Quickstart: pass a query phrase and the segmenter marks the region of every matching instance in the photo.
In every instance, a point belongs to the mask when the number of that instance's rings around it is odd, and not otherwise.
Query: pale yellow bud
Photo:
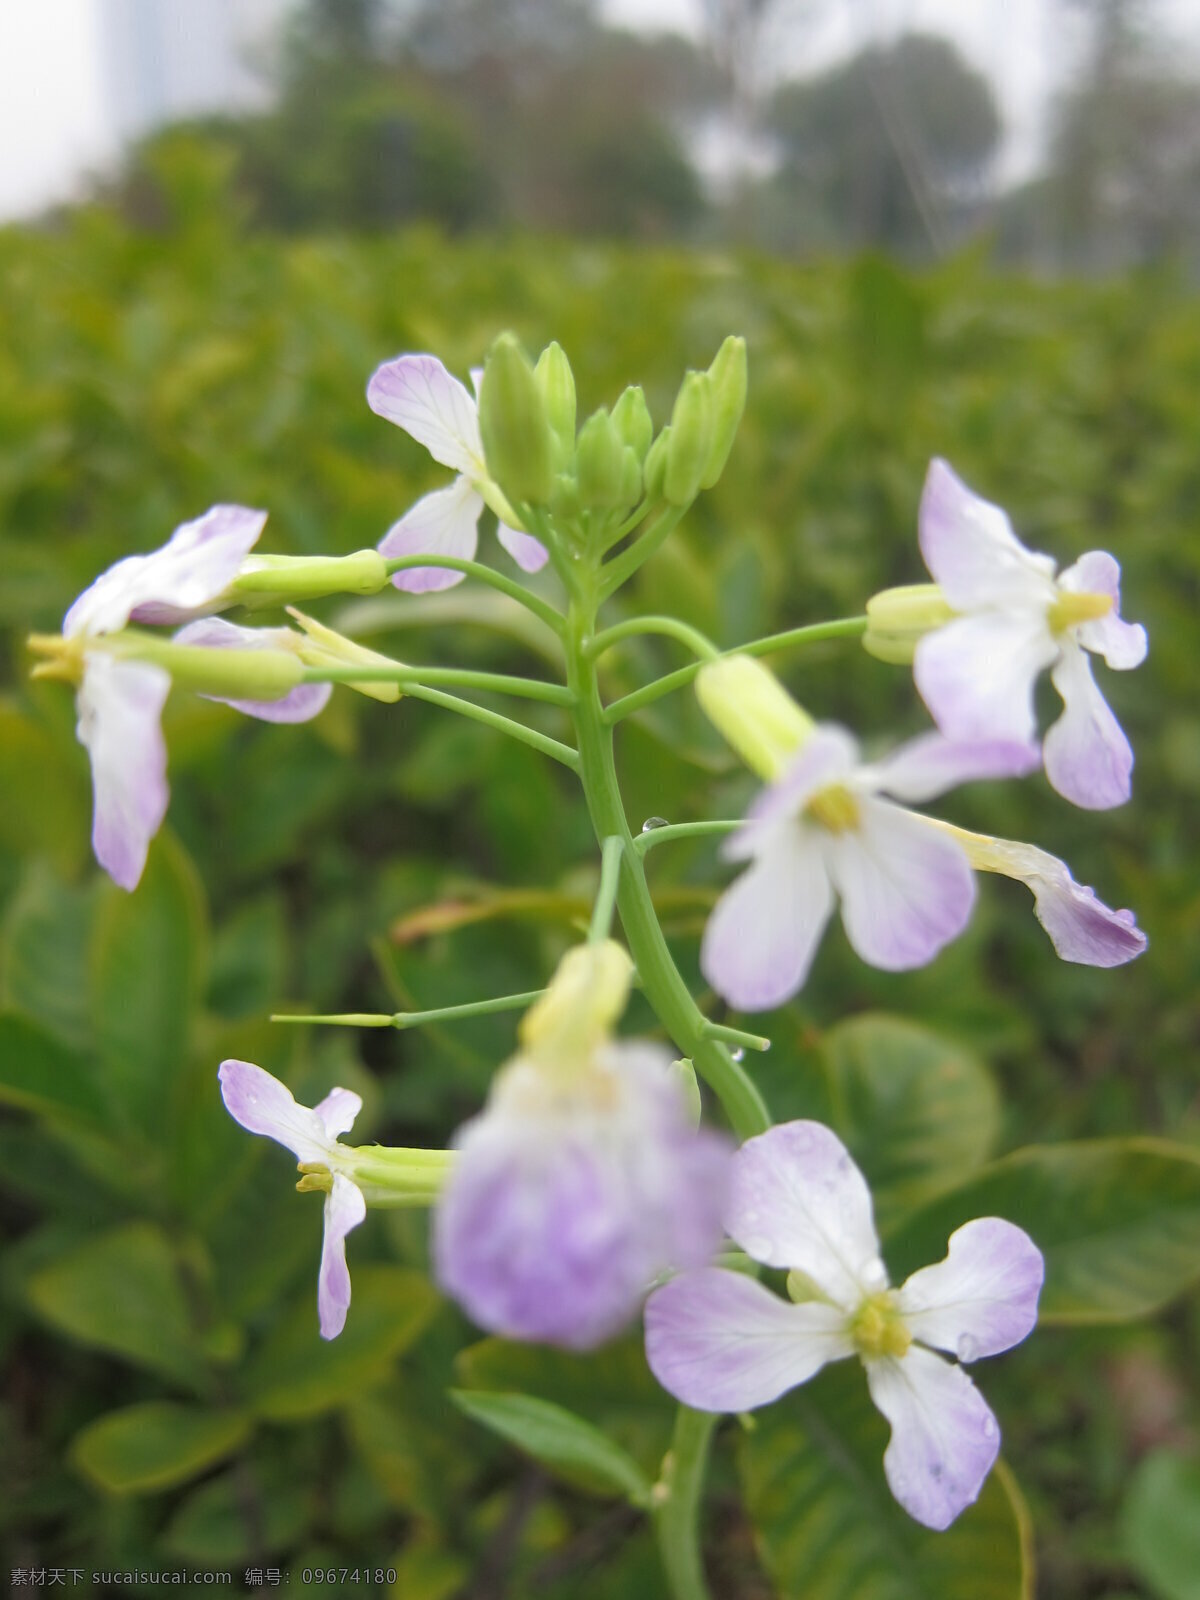
[[[769,782],[778,778],[813,731],[814,722],[769,670],[753,657],[737,654],[706,663],[699,672],[695,687],[702,709],[728,743],[752,770]]]

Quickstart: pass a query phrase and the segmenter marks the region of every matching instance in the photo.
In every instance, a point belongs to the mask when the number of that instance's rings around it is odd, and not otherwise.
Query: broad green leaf
[[[204,962],[205,919],[203,894],[193,865],[169,833],[161,833],[153,844],[141,882],[132,894],[109,885],[98,907],[91,953],[91,1006],[98,1050],[114,1095],[138,1127],[149,1132],[160,1132],[177,1076],[187,1061],[193,1009],[199,996]]]
[[[185,1293],[180,1263],[165,1235],[148,1222],[121,1226],[97,1237],[36,1272],[28,1281],[27,1294],[36,1311],[62,1333],[191,1386],[202,1380],[203,1372],[191,1311]]]
[[[292,1308],[243,1370],[244,1388],[249,1406],[256,1415],[276,1421],[312,1416],[346,1402],[381,1376],[391,1362],[421,1335],[436,1310],[439,1298],[426,1277],[414,1271],[378,1265],[354,1269],[352,1303],[344,1330],[334,1341],[321,1340],[318,1330],[314,1264],[313,1288],[300,1305]]]
[[[169,1401],[149,1401],[107,1414],[83,1429],[71,1443],[71,1455],[76,1465],[102,1488],[115,1493],[146,1493],[175,1486],[196,1475],[238,1448],[251,1431],[249,1418],[237,1411],[207,1409]]]
[[[97,883],[81,889],[59,882],[42,862],[29,871],[14,897],[5,921],[0,989],[5,1006],[34,1020],[66,1045],[83,1052],[92,1046],[92,1030],[88,1004],[87,955]]]
[[[1026,1515],[1009,1477],[997,1468],[978,1499],[946,1532],[931,1532],[912,1520],[892,1498],[881,1466],[889,1428],[871,1405],[863,1372],[855,1360],[834,1365],[771,1408],[755,1414],[752,1427],[739,1440],[738,1459],[747,1509],[757,1534],[761,1555],[781,1600],[965,1600],[1030,1600],[1033,1581],[1026,1554]]]
[[[103,1109],[92,1072],[86,1063],[28,1022],[17,1016],[1,1015],[0,1020],[0,1101],[57,1120],[95,1125],[103,1122]]]
[[[463,1592],[471,1577],[471,1563],[463,1553],[446,1546],[431,1529],[418,1529],[417,1533],[387,1565],[396,1571],[396,1580],[387,1593],[395,1600],[449,1600]]]
[[[0,812],[0,848],[10,850],[20,858],[42,852],[52,857],[57,865],[68,871],[77,866],[88,846],[88,792],[85,759],[81,750],[74,760],[50,733],[10,704],[0,705],[0,793],[5,797]]]
[[[885,1243],[885,1254],[895,1279],[943,1258],[950,1233],[972,1217],[1001,1216],[1025,1228],[1046,1257],[1046,1279],[1039,1320],[1066,1323],[1119,1322],[1154,1313],[1200,1279],[1200,1156],[1185,1147],[1145,1137],[1027,1147],[999,1160],[911,1217]]]
[[[164,1553],[203,1567],[246,1561],[286,1550],[302,1533],[309,1519],[309,1494],[301,1485],[280,1477],[280,1473],[251,1466],[227,1471],[192,1491],[173,1516],[161,1541]]]
[[[1141,1461],[1131,1479],[1121,1511],[1119,1527],[1121,1549],[1127,1561],[1157,1600],[1200,1600],[1200,1462],[1167,1449],[1155,1450]]]
[[[647,1505],[651,1486],[634,1459],[597,1428],[563,1407],[525,1394],[454,1390],[450,1396],[463,1411],[575,1485],[600,1494],[621,1494],[637,1505]]]

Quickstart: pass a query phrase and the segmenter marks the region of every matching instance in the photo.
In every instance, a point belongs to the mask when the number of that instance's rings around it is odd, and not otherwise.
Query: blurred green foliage
[[[1200,791],[1200,715],[1189,698],[1200,575],[1195,399],[1200,379],[1200,305],[1165,271],[1097,288],[998,278],[971,256],[916,278],[879,259],[799,268],[749,256],[689,256],[547,240],[453,244],[431,231],[370,240],[253,237],[238,230],[222,165],[202,155],[172,169],[168,227],[139,234],[96,209],[49,233],[0,232],[0,524],[7,693],[0,708],[0,1100],[0,1201],[11,1241],[3,1258],[0,1530],[14,1565],[276,1564],[292,1571],[369,1559],[395,1567],[404,1600],[495,1593],[594,1600],[659,1593],[652,1542],[638,1517],[551,1475],[590,1445],[545,1410],[547,1468],[532,1464],[454,1405],[447,1390],[528,1393],[608,1431],[635,1481],[656,1477],[672,1419],[632,1337],[590,1360],[481,1341],[427,1285],[424,1217],[374,1213],[350,1242],[355,1301],[342,1339],[322,1346],[313,1303],[321,1208],[293,1192],[289,1158],[234,1128],[217,1099],[216,1064],[227,1054],[259,1061],[310,1100],[340,1082],[365,1096],[357,1137],[440,1144],[473,1111],[514,1040],[511,1016],[398,1035],[272,1029],[267,1012],[435,1006],[534,985],[586,915],[596,851],[569,778],[529,751],[411,701],[390,708],[341,692],[315,725],[272,728],[178,694],[167,711],[173,806],[136,895],[123,896],[90,863],[88,777],[66,690],[26,679],[25,630],[56,628],[68,602],[98,571],[221,499],[270,508],[265,549],[308,554],[369,546],[440,472],[362,399],[372,367],[401,350],[434,350],[462,375],[510,325],[533,350],[556,337],[572,356],[583,414],[640,381],[661,425],[684,366],[705,366],[728,331],[746,334],[752,367],[748,413],[725,475],[618,605],[677,612],[728,645],[768,629],[857,612],[874,589],[920,578],[914,515],[927,459],[939,453],[1063,563],[1098,545],[1123,561],[1126,614],[1150,625],[1152,654],[1140,672],[1103,681],[1138,753],[1134,802],[1112,815],[1073,814],[1038,780],[954,796],[954,820],[1050,847],[1112,904],[1135,906],[1152,946],[1136,966],[1107,973],[1057,964],[1019,886],[984,880],[971,931],[925,972],[897,977],[864,969],[832,933],[800,1002],[762,1023],[776,1046],[752,1067],[777,1115],[831,1115],[881,1190],[881,1223],[915,1262],[957,1221],[955,1186],[999,1184],[1017,1146],[1143,1132],[1197,1145],[1195,959],[1200,921],[1192,818]],[[1183,1594],[1195,1520],[1196,1300],[1149,1327],[1049,1326],[983,1378],[1032,1509],[1046,1592],[1062,1600]],[[803,1583],[769,1486],[783,1452],[806,1517],[871,1517],[821,1465],[822,1406],[878,1476],[879,1430],[837,1375],[717,1455],[708,1553],[720,1596],[768,1594],[733,1477],[736,1459],[768,1568],[783,1585]],[[1189,1165],[1108,1167],[1082,1254],[1063,1162],[1043,1154],[1035,1197],[1078,1284],[1159,1305],[1200,1270],[1200,1225]],[[407,660],[552,672],[553,652],[505,602],[464,588],[328,606],[323,614]],[[682,694],[627,722],[618,749],[631,817],[732,815],[751,788]],[[882,743],[923,723],[908,675],[843,644],[779,666],[801,700]],[[656,851],[650,874],[686,974],[721,868],[705,840]],[[942,1582],[1021,1515],[997,1485],[941,1557],[913,1548]],[[613,696],[676,664],[671,643],[655,639],[607,657]],[[1131,1288],[1103,1253],[1134,1188],[1143,1209],[1125,1253],[1158,1239]]]

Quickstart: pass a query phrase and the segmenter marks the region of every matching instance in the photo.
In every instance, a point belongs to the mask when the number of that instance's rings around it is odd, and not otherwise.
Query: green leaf
[[[309,1518],[308,1496],[301,1486],[282,1477],[280,1472],[249,1467],[230,1470],[192,1491],[171,1519],[162,1541],[162,1550],[176,1558],[209,1568],[224,1563],[231,1564],[287,1550],[302,1533]]]
[[[450,1398],[466,1413],[577,1486],[602,1495],[621,1494],[640,1507],[647,1504],[652,1486],[632,1457],[599,1430],[565,1408],[529,1395],[453,1390]]]
[[[319,1337],[314,1288],[282,1321],[247,1365],[244,1373],[245,1393],[253,1413],[271,1420],[290,1420],[314,1415],[346,1402],[382,1375],[389,1364],[421,1335],[437,1308],[438,1296],[426,1278],[416,1271],[371,1265],[354,1270],[352,1303],[344,1330],[335,1340],[325,1341]]]
[[[116,1493],[145,1493],[181,1484],[237,1449],[250,1433],[250,1419],[237,1411],[213,1410],[167,1401],[149,1401],[112,1412],[87,1426],[74,1439],[69,1450],[76,1465],[104,1489]]]
[[[944,1532],[931,1532],[912,1520],[891,1497],[881,1465],[889,1428],[870,1403],[865,1378],[858,1361],[833,1366],[768,1410],[757,1414],[739,1443],[738,1458],[747,1508],[757,1533],[762,1558],[782,1600],[963,1600],[1025,1600],[1032,1594],[1032,1575],[1026,1555],[1026,1514],[1010,1477],[997,1467],[977,1500]]]
[[[87,955],[97,883],[82,889],[60,883],[42,862],[34,865],[19,887],[5,921],[1,989],[5,1006],[34,1020],[63,1043],[82,1052],[92,1047],[92,1027],[88,1004]]]
[[[192,1013],[199,996],[204,955],[205,921],[203,894],[193,865],[170,834],[160,834],[153,845],[142,880],[132,895],[109,885],[98,906],[91,953],[91,997],[97,1046],[115,1097],[142,1130],[159,1134],[176,1079],[188,1057]]]
[[[166,1237],[150,1223],[138,1222],[119,1227],[97,1237],[36,1272],[27,1283],[27,1296],[40,1315],[66,1335],[193,1386],[203,1380],[203,1369],[176,1255]]]
[[[77,866],[86,848],[88,804],[86,764],[80,751],[75,761],[47,730],[10,705],[0,705],[0,791],[6,799],[0,810],[0,847],[22,858],[38,852],[50,855],[57,865],[68,872]]]
[[[1200,1462],[1167,1449],[1157,1449],[1141,1460],[1130,1482],[1120,1516],[1120,1543],[1125,1559],[1158,1600],[1200,1600]]]
[[[0,1014],[0,1101],[53,1119],[94,1125],[103,1123],[103,1106],[91,1072],[86,1064],[27,1021],[15,1016]]]
[[[1025,1228],[1046,1257],[1046,1279],[1039,1320],[1066,1323],[1120,1322],[1155,1313],[1200,1278],[1200,1157],[1187,1148],[1146,1137],[1027,1147],[999,1160],[910,1218],[885,1243],[885,1255],[896,1279],[943,1258],[949,1234],[974,1217],[1001,1216]]]

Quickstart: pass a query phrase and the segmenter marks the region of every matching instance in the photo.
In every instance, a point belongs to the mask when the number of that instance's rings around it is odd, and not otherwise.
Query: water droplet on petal
[[[652,816],[643,822],[641,830],[644,833],[651,832],[661,828],[669,826],[667,819],[656,816]]]
[[[731,1054],[733,1062],[742,1062],[745,1057],[745,1050],[741,1046],[732,1050]]]
[[[969,1333],[963,1333],[958,1339],[956,1345],[956,1354],[960,1362],[969,1363],[979,1358],[980,1348],[978,1340]]]

